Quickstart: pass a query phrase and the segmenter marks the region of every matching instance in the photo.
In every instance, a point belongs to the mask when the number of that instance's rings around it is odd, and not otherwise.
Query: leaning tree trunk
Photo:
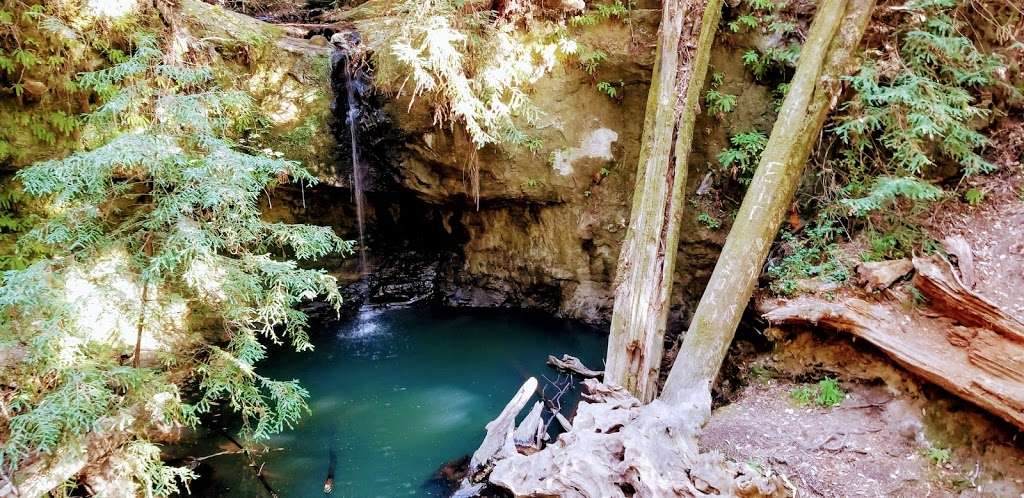
[[[709,283],[699,303],[662,395],[663,400],[673,404],[692,403],[699,407],[705,420],[710,413],[710,389],[734,335],[739,321],[751,296],[758,276],[787,209],[791,202],[813,145],[841,88],[840,77],[846,73],[869,19],[874,0],[825,0],[820,3],[800,56],[796,72],[749,189],[745,196]]]
[[[613,314],[607,355],[606,382],[623,386],[644,402],[650,401],[656,394],[678,239],[678,231],[683,205],[687,171],[687,157],[690,152],[701,87],[707,72],[710,51],[721,12],[722,0],[667,0],[664,5],[657,56],[647,106],[630,223],[619,260]]]

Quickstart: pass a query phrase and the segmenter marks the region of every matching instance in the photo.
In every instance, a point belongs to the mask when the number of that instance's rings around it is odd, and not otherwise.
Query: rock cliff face
[[[584,34],[586,43],[609,53],[593,75],[568,62],[537,83],[531,93],[532,102],[544,113],[535,127],[525,130],[544,144],[538,151],[485,149],[479,152],[479,204],[472,194],[467,166],[474,149],[458,130],[437,127],[429,110],[416,103],[365,96],[362,103],[379,111],[361,113],[359,141],[375,159],[368,164],[371,180],[367,189],[369,244],[379,270],[396,278],[431,279],[430,285],[413,287],[432,290],[434,298],[447,305],[489,307],[499,306],[536,308],[599,325],[610,321],[613,282],[622,238],[626,231],[638,157],[658,19],[657,10],[636,10],[631,23],[602,23]],[[755,129],[767,130],[773,115],[770,90],[751,81],[741,65],[739,48],[716,47],[711,70],[724,74],[723,90],[737,95],[737,110],[724,121],[704,115],[700,116],[687,189],[691,206],[684,218],[673,298],[674,330],[688,317],[712,269],[729,224],[727,203],[740,199],[738,195],[694,195],[730,135]],[[337,140],[333,163],[316,169],[331,187],[305,192],[304,205],[293,191],[275,211],[279,215],[333,224],[347,236],[354,236],[346,108],[335,108],[334,127]],[[716,212],[725,226],[714,230],[696,222],[700,211]],[[598,81],[622,82],[614,99],[596,88]],[[415,259],[407,272],[398,271],[393,267]],[[383,119],[391,128],[384,140],[381,135]],[[386,281],[375,293],[383,298]],[[320,148],[316,155],[330,156]]]
[[[638,158],[657,21],[657,11],[639,11],[631,29],[623,24],[608,23],[594,28],[589,40],[610,55],[593,76],[570,64],[554,72],[533,88],[532,99],[545,114],[531,134],[544,141],[541,151],[487,149],[479,152],[480,182],[479,209],[473,201],[465,168],[472,151],[467,139],[434,126],[429,114],[415,106],[409,111],[406,102],[393,102],[388,109],[405,135],[406,150],[391,172],[397,188],[423,203],[425,209],[435,211],[452,243],[453,255],[439,285],[442,302],[453,305],[532,307],[597,324],[610,320],[613,281],[621,242],[626,232]],[[727,124],[702,115],[692,157],[688,198],[696,200],[694,193],[730,134],[769,127],[772,109],[770,92],[748,80],[735,49],[718,47],[713,63],[715,71],[725,73],[725,88],[738,95],[739,108]],[[687,318],[713,268],[726,229],[711,230],[696,222],[696,208],[685,215],[673,300],[673,322]],[[597,81],[622,81],[623,88],[614,99],[596,90]]]

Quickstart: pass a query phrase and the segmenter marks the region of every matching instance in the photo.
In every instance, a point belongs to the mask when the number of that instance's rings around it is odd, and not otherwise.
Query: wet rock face
[[[445,258],[441,254],[410,250],[390,253],[385,255],[377,261],[374,271],[367,276],[368,281],[367,302],[378,305],[408,305],[431,302],[438,296],[441,260]]]
[[[391,168],[379,166],[399,164],[406,139],[400,128],[393,122],[393,116],[385,108],[385,100],[374,89],[368,67],[358,57],[347,52],[358,48],[358,39],[354,32],[333,34],[331,38],[334,48],[331,59],[331,84],[334,97],[331,106],[332,118],[329,125],[335,138],[336,144],[334,152],[335,162],[329,171],[318,171],[319,175],[333,185],[350,188],[352,184],[352,138],[350,126],[354,126],[357,145],[364,165],[368,165],[366,183],[364,187],[367,192],[385,192],[394,191],[394,180]],[[347,97],[348,85],[352,88],[356,108],[350,110]]]

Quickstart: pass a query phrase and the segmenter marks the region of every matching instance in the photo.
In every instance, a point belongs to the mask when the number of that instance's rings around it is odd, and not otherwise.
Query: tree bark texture
[[[722,0],[666,0],[664,4],[655,68],[647,103],[642,141],[629,227],[618,262],[615,297],[606,364],[606,382],[621,385],[644,402],[649,402],[656,395],[679,233],[680,218],[683,211],[688,157],[690,151],[702,85],[707,72],[711,49],[722,8]]]
[[[802,49],[794,77],[754,176],[706,289],[699,303],[661,397],[671,404],[693,404],[702,410],[704,421],[710,414],[710,389],[728,349],[775,236],[792,200],[808,158],[829,111],[834,105],[841,87],[840,77],[847,72],[870,16],[874,0],[824,0],[818,4],[816,15]]]

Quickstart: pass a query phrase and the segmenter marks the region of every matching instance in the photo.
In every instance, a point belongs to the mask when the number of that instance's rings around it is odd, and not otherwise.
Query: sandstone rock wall
[[[526,131],[543,140],[542,150],[485,150],[480,152],[480,209],[474,205],[465,168],[472,150],[464,137],[435,127],[426,111],[395,102],[391,113],[407,135],[408,150],[394,173],[399,185],[435,209],[448,213],[448,223],[464,235],[443,286],[443,301],[451,305],[537,307],[596,324],[610,320],[613,282],[621,241],[626,231],[639,149],[658,18],[657,10],[635,11],[633,24],[603,23],[584,35],[585,40],[610,54],[593,76],[568,63],[537,84],[531,97],[544,114],[536,128]],[[725,88],[738,95],[739,109],[724,123],[705,115],[700,118],[687,190],[691,199],[730,134],[769,127],[773,112],[769,89],[751,82],[740,61],[738,48],[716,47],[712,70],[726,73]],[[696,208],[685,215],[674,296],[673,321],[685,320],[709,276],[728,227],[711,230],[696,222]],[[612,99],[595,88],[598,81],[623,82],[618,97]]]
[[[474,150],[465,136],[456,129],[435,126],[432,113],[418,102],[399,100],[383,103],[395,130],[381,146],[392,160],[369,163],[372,180],[368,194],[370,250],[389,262],[403,259],[385,255],[390,251],[430,252],[440,259],[439,271],[432,273],[442,304],[464,306],[499,306],[536,308],[599,325],[610,320],[614,271],[629,215],[659,13],[653,9],[633,11],[632,23],[605,22],[584,32],[580,40],[609,54],[592,75],[570,60],[537,83],[530,96],[544,116],[524,131],[543,142],[540,150],[488,148],[478,152],[480,183],[479,205],[473,197],[467,167]],[[755,129],[768,130],[774,114],[770,89],[754,82],[740,61],[741,49],[722,43],[713,50],[712,71],[724,73],[723,91],[737,95],[737,110],[722,120],[702,114],[691,158],[688,190],[689,208],[684,216],[671,315],[676,331],[694,306],[713,267],[729,225],[729,214],[742,194],[727,187],[699,197],[694,195],[730,135]],[[305,202],[299,202],[299,192],[281,193],[288,215],[278,205],[274,213],[283,217],[331,224],[348,236],[355,236],[347,156],[325,139],[305,145],[296,158],[318,157],[312,163],[331,188],[305,192]],[[338,147],[347,151],[344,109],[335,109],[333,120]],[[697,221],[698,212],[713,212],[724,226],[713,230]],[[601,80],[621,85],[614,99],[596,89]],[[364,129],[381,129],[377,112],[374,123],[364,124]],[[716,176],[715,185],[729,184]]]

